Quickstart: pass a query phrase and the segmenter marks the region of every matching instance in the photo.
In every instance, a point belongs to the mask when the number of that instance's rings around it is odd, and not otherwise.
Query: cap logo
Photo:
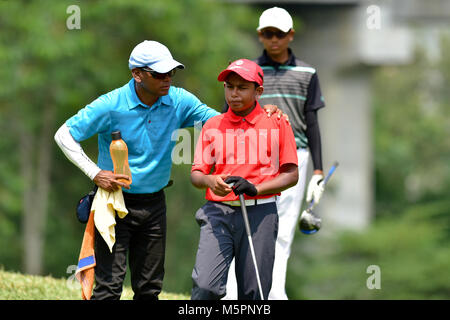
[[[245,63],[244,62],[243,60],[237,60],[235,63],[235,65],[239,66]]]
[[[248,72],[251,70],[248,69],[240,66],[234,65],[236,66],[232,66],[228,68],[229,70],[238,69],[242,69]]]

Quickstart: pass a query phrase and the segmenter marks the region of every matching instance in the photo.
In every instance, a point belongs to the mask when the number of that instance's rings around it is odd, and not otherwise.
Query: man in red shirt
[[[200,239],[194,269],[192,273],[193,282],[192,299],[219,299],[225,296],[228,271],[231,261],[235,257],[239,299],[261,299],[258,289],[256,275],[250,253],[240,206],[238,195],[244,194],[264,298],[267,299],[271,287],[276,238],[278,229],[278,217],[275,199],[280,192],[296,184],[298,179],[296,144],[291,126],[286,120],[267,117],[257,100],[263,91],[263,71],[256,63],[246,59],[240,59],[232,63],[218,75],[218,81],[224,81],[225,97],[229,108],[226,113],[213,117],[205,123],[198,141],[191,173],[191,182],[195,187],[206,190],[207,203],[196,212],[196,219],[200,226]],[[232,189],[228,183],[234,183]]]

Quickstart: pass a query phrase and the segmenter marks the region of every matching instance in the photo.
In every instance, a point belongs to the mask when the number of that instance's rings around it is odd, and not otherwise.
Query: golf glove
[[[234,183],[234,186],[232,187],[233,191],[236,195],[245,194],[249,195],[250,196],[255,196],[257,195],[257,191],[256,187],[252,183],[245,179],[241,177],[237,176],[229,176],[225,181],[226,184]]]
[[[313,175],[308,185],[306,199],[307,203],[313,200],[315,204],[318,204],[323,193],[324,189],[324,184],[323,180],[324,178],[322,174],[317,174]]]

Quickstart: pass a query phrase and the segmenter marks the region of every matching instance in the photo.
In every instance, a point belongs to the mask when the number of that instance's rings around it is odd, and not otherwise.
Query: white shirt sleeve
[[[86,174],[92,181],[95,177],[101,170],[85,153],[82,148],[80,144],[76,141],[74,139],[70,133],[68,126],[64,123],[57,131],[54,137],[56,143],[61,149],[67,158]]]

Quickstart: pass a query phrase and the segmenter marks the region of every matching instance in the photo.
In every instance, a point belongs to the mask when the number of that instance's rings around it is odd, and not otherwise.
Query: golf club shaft
[[[242,213],[247,234],[251,253],[253,262],[255,269],[258,286],[260,294],[261,300],[264,300],[264,297],[261,284],[256,258],[254,251],[253,242],[252,243],[251,233],[245,202],[244,195],[240,193],[239,197]]]

